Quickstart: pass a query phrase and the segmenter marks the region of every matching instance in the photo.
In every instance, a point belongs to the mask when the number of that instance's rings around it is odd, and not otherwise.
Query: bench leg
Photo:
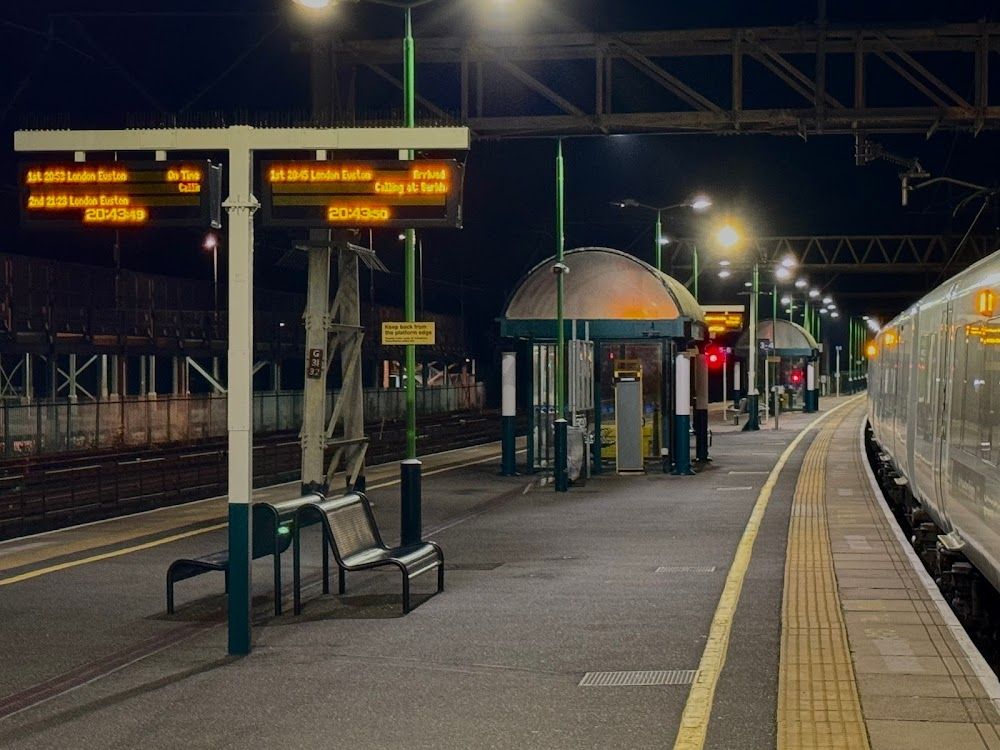
[[[323,549],[322,552],[323,574],[323,594],[330,594],[329,571],[329,553],[330,543],[324,531]]]
[[[439,562],[438,569],[438,593],[442,592],[444,589],[444,565],[443,559]]]
[[[345,593],[346,589],[346,577],[345,570],[338,566],[338,592],[341,596]]]
[[[402,588],[403,610],[404,615],[410,612],[410,592],[409,577],[404,567],[402,570]]]
[[[168,572],[166,590],[167,608],[167,614],[174,614],[175,609],[174,604],[174,582],[172,577]]]

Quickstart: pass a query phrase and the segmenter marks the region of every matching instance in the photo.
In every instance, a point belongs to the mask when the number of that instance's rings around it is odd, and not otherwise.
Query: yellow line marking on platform
[[[705,648],[698,670],[698,675],[687,698],[673,750],[701,750],[705,745],[715,693],[726,659],[732,626],[756,538],[770,498],[783,468],[805,436],[829,417],[855,401],[860,396],[839,405],[815,419],[798,434],[781,454],[761,490],[738,546],[726,580],[723,592],[713,618]]]
[[[783,592],[777,711],[777,750],[870,750],[835,573],[826,511],[827,455],[836,430],[847,414],[835,423],[828,425],[816,439],[805,457],[793,499],[789,524]]]
[[[229,524],[219,524],[208,527],[175,535],[143,544],[55,565],[0,580],[0,586],[5,586],[39,577],[47,574],[87,564],[117,557],[191,537],[225,528]]]
[[[0,587],[17,583],[64,570],[153,548],[184,539],[227,528],[229,523],[221,523],[129,547],[76,560],[45,567],[7,578],[0,579]],[[502,455],[498,454],[468,462],[447,466],[427,472],[422,476],[429,476],[472,466],[500,459]],[[401,480],[396,479],[369,486],[368,491],[398,485]]]

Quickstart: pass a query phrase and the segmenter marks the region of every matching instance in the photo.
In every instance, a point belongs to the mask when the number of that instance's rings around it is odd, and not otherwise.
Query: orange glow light
[[[988,317],[992,316],[996,308],[996,294],[991,290],[985,289],[978,292],[976,299],[976,310],[978,314]]]
[[[891,331],[886,331],[884,335],[883,342],[886,347],[891,347],[895,346],[898,342],[898,337],[896,333]]]
[[[878,346],[874,342],[870,342],[866,348],[866,354],[869,359],[877,358],[878,352]]]
[[[334,205],[327,207],[327,220],[332,223],[347,222],[383,223],[389,221],[391,217],[391,210],[385,206],[351,205]]]

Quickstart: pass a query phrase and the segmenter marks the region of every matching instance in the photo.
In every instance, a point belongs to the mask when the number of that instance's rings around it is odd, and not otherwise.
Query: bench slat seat
[[[432,542],[389,548],[382,541],[367,497],[360,493],[351,493],[322,502],[305,504],[296,513],[294,548],[295,594],[295,613],[301,612],[301,550],[298,527],[317,520],[323,525],[323,593],[329,593],[329,575],[328,552],[332,551],[338,565],[339,593],[344,594],[346,589],[345,572],[370,569],[390,565],[398,567],[402,573],[404,614],[410,611],[409,581],[423,573],[438,569],[438,593],[444,589],[444,556],[440,547]]]

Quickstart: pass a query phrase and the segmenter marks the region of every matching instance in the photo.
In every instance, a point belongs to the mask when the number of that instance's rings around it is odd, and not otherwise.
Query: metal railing
[[[13,399],[0,400],[0,457],[16,457],[76,451],[145,447],[174,443],[194,442],[225,435],[227,428],[226,395],[189,395],[152,398],[130,397],[99,401],[38,400],[28,403]],[[303,392],[255,392],[253,403],[253,430],[258,434],[293,431],[302,426]],[[418,413],[422,415],[483,409],[485,399],[484,385],[479,383],[474,385],[418,389]],[[405,390],[366,389],[364,394],[366,422],[399,419],[405,415]],[[338,395],[335,391],[327,400],[328,416]]]

